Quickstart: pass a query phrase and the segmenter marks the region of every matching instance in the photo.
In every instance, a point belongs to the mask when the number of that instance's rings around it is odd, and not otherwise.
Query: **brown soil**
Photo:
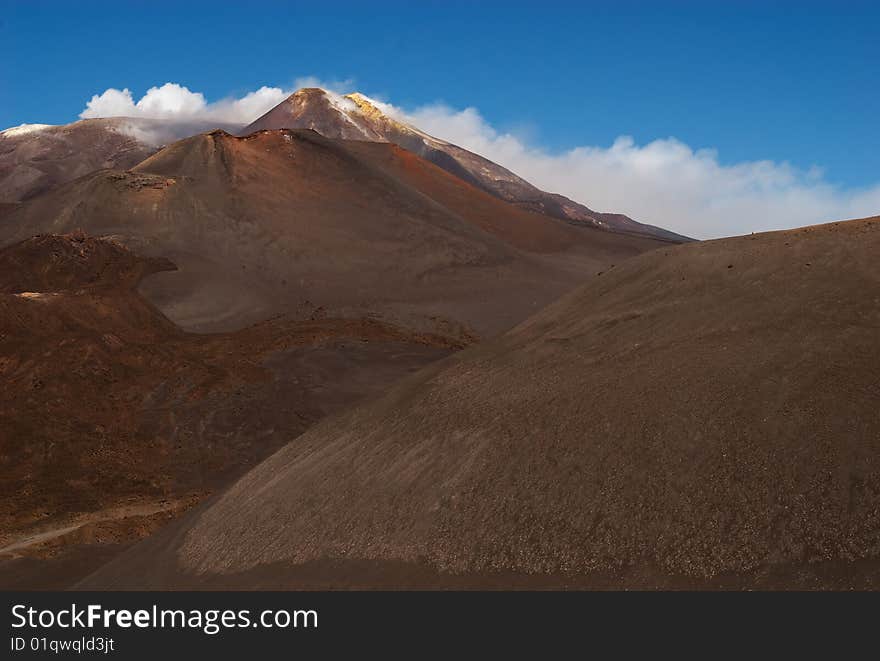
[[[178,513],[239,474],[323,417],[367,395],[381,392],[389,383],[471,341],[467,335],[412,331],[369,318],[326,319],[319,309],[303,310],[299,317],[280,317],[231,333],[202,336],[182,332],[135,290],[143,276],[174,267],[168,260],[140,258],[115,242],[75,234],[66,236],[42,235],[0,251],[0,522],[0,585],[21,585],[22,562],[11,562],[20,556],[48,558],[51,564],[65,563],[65,553],[82,546],[118,545],[151,532],[164,515]]]
[[[393,387],[385,396],[326,420],[277,452],[203,507],[114,560],[81,584],[87,588],[268,587],[691,587],[872,588],[880,582],[880,278],[880,217],[682,246],[648,253],[607,271],[505,335],[435,363]]]

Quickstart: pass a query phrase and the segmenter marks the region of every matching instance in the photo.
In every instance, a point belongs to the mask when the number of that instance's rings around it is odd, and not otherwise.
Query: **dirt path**
[[[117,520],[133,517],[149,516],[174,509],[180,506],[183,501],[162,501],[131,505],[119,506],[96,512],[85,514],[78,517],[62,526],[5,539],[5,545],[0,548],[0,555],[15,554],[26,549],[43,543],[75,531],[88,524]]]

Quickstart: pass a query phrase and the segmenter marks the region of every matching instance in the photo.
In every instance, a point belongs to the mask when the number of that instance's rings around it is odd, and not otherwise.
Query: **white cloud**
[[[85,119],[102,117],[129,116],[138,113],[129,88],[121,90],[110,88],[98,96],[94,94],[79,117]]]
[[[131,91],[127,88],[122,90],[111,88],[99,95],[94,95],[80,115],[81,119],[90,118],[122,116],[140,118],[186,120],[212,120],[227,123],[246,124],[276,105],[292,92],[276,87],[262,87],[239,98],[228,98],[209,104],[202,93],[190,91],[187,87],[174,83],[166,83],[159,87],[151,87],[136,103]]]
[[[248,124],[275,106],[301,87],[322,87],[329,90],[341,92],[351,85],[351,80],[335,81],[322,81],[314,77],[297,78],[291,89],[264,86],[239,98],[231,97],[208,103],[202,93],[192,91],[185,86],[169,82],[157,87],[152,87],[136,102],[130,89],[109,88],[101,94],[92,96],[79,116],[84,119],[107,117],[132,117],[137,118],[212,121],[233,124]]]
[[[553,154],[511,134],[497,131],[475,108],[455,109],[438,103],[408,111],[383,102],[382,109],[430,134],[480,154],[504,166],[544,190],[561,193],[596,210],[621,212],[639,220],[702,239],[795,226],[880,213],[880,184],[860,190],[832,186],[818,169],[800,170],[784,162],[752,161],[723,166],[714,150],[696,150],[673,138],[663,138],[640,146],[627,136],[618,137],[610,146],[581,146]],[[207,103],[204,95],[172,82],[150,89],[137,102],[129,89],[110,89],[91,98],[81,118],[117,116],[248,124],[300,87],[323,87],[338,93],[351,90],[351,81],[324,82],[312,77],[298,79],[292,89],[265,86],[244,96]]]
[[[583,146],[554,154],[528,144],[511,134],[497,132],[473,107],[458,111],[442,105],[432,105],[409,112],[398,111],[403,118],[428,133],[478,153],[502,165],[544,190],[559,192],[598,211],[614,211],[697,238],[711,238],[758,231],[788,228],[839,219],[880,214],[880,183],[864,189],[846,189],[830,185],[818,168],[799,170],[786,163],[762,160],[722,165],[715,150],[696,150],[673,138],[659,139],[641,146],[627,136],[618,137],[610,147]]]
[[[352,91],[354,83],[353,79],[333,80],[325,81],[313,76],[306,76],[295,79],[294,86],[290,93],[298,89],[310,87],[315,87],[340,94],[346,94]]]

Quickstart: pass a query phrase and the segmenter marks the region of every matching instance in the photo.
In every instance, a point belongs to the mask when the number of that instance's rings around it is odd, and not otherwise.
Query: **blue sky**
[[[63,123],[75,120],[91,96],[110,88],[129,88],[136,99],[150,87],[173,81],[205,95],[209,101],[241,95],[265,85],[288,89],[298,77],[313,76],[325,81],[352,80],[352,87],[410,109],[441,101],[453,110],[474,107],[495,132],[515,134],[521,141],[550,154],[581,146],[609,147],[620,135],[631,136],[637,146],[672,137],[695,150],[714,149],[719,166],[765,160],[793,165],[804,173],[816,165],[824,171],[822,182],[838,191],[874,186],[880,179],[880,49],[880,3],[738,2],[614,2],[600,3],[432,2],[310,3],[88,2],[12,2],[0,1],[0,127],[29,122]]]

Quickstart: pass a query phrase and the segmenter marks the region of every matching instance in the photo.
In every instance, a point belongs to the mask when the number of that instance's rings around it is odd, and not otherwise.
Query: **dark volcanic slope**
[[[273,455],[205,508],[133,549],[86,581],[85,587],[245,586],[250,587],[453,585],[876,587],[880,584],[880,309],[880,217],[651,251],[606,272],[507,334],[424,369],[376,401],[326,421]]]
[[[528,210],[571,222],[622,232],[645,235],[677,243],[690,239],[664,229],[637,222],[621,214],[596,212],[561,195],[544,192],[505,168],[479,155],[429,135],[384,113],[379,103],[359,93],[341,96],[319,88],[303,88],[242,130],[243,134],[266,129],[312,129],[327,137],[353,140],[394,143],[433,163],[461,179],[499,198]]]
[[[216,123],[207,123],[203,121],[172,121],[138,118],[115,117],[83,120],[60,126],[28,125],[0,131],[0,205],[14,203],[34,197],[69,181],[103,168],[130,168],[155,152],[159,147],[172,141],[217,127]],[[233,126],[219,126],[233,131]]]
[[[39,128],[18,127],[0,132],[0,202],[7,203],[23,200],[100,168],[127,168],[133,166],[155,151],[155,147],[139,139],[125,128],[127,120],[115,118],[78,121],[70,125]]]
[[[130,171],[99,171],[58,188],[6,215],[0,226],[0,246],[24,239],[37,232],[68,232],[80,227],[92,235],[110,235],[141,254],[172,259],[179,270],[146,279],[141,289],[170,319],[193,331],[230,330],[308,305],[339,311],[354,309],[406,320],[441,317],[453,324],[463,324],[482,334],[505,330],[596,271],[625,258],[664,244],[647,238],[611,235],[594,229],[573,227],[504,203],[475,188],[455,181],[445,171],[387,144],[367,145],[326,139],[311,131],[266,131],[239,138],[217,131],[188,138],[165,148]]]
[[[180,331],[134,290],[145,275],[174,268],[166,259],[143,259],[114,242],[78,235],[39,236],[0,251],[0,586],[36,587],[52,577],[55,587],[82,576],[116,544],[141,536],[157,524],[243,472],[328,413],[348,405],[367,394],[375,394],[412,370],[448,354],[459,342],[434,335],[413,333],[369,319],[332,319],[312,310],[311,319],[275,319],[231,334],[193,335]]]

